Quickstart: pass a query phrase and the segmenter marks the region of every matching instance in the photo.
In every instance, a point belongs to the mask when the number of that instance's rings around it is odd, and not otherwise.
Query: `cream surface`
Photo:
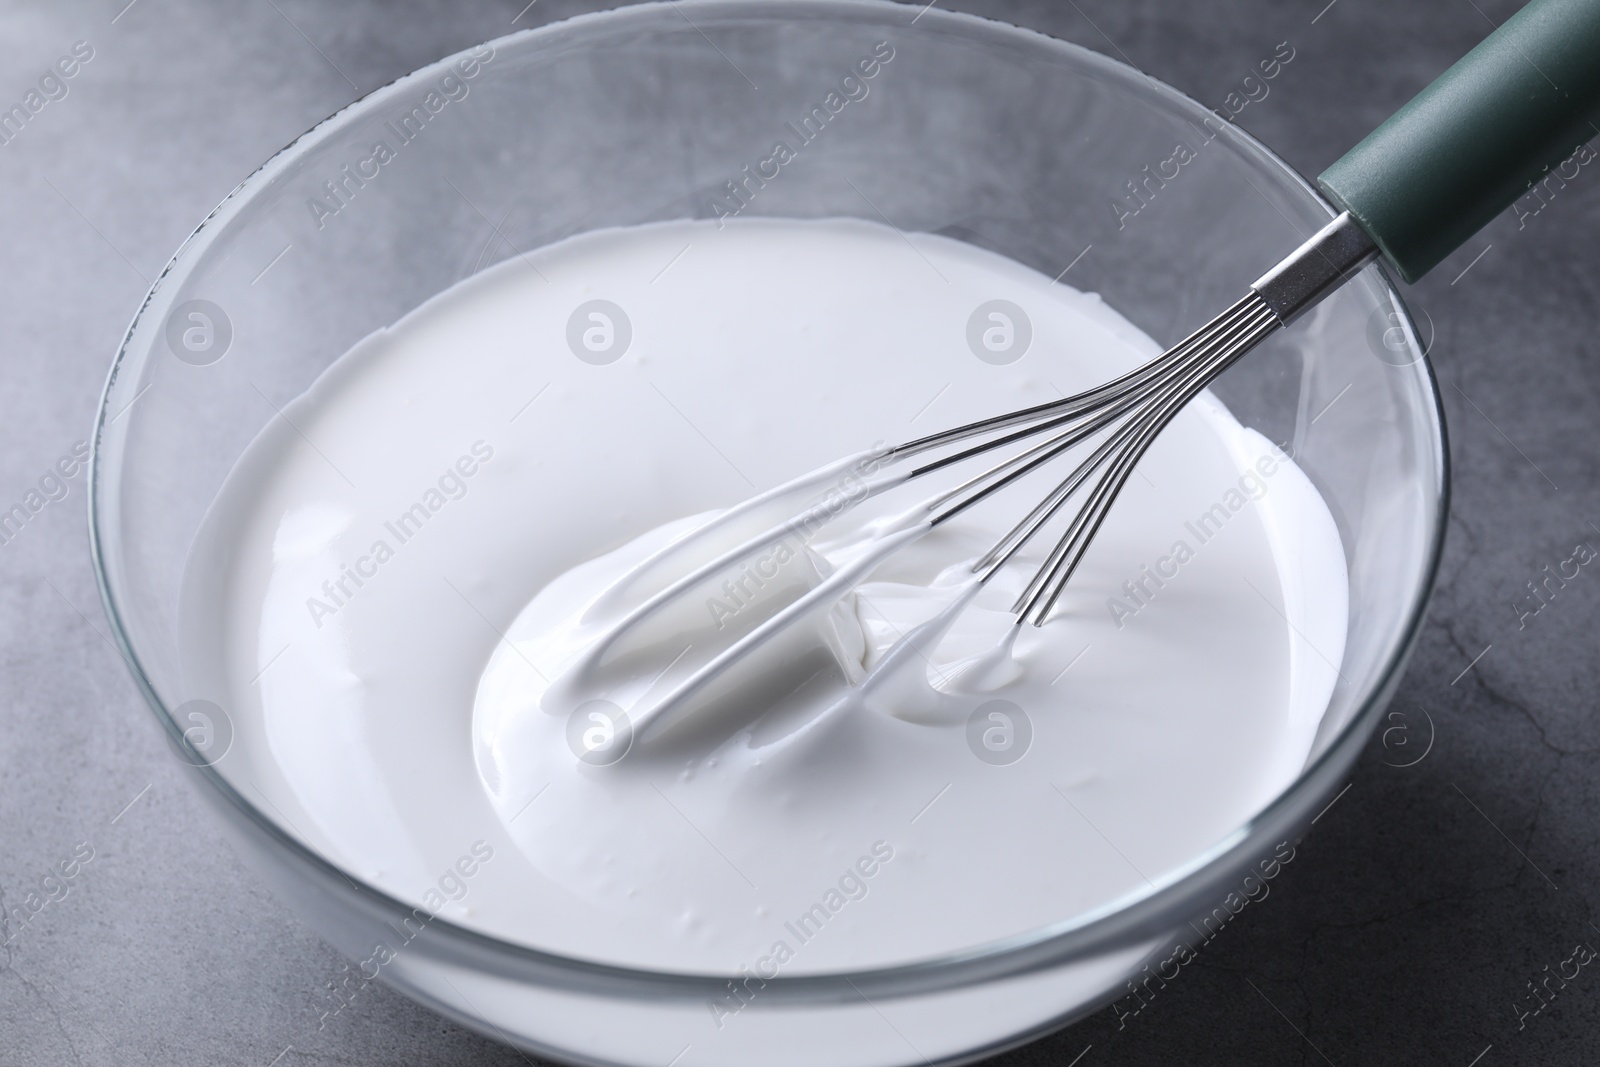
[[[1345,558],[1327,506],[1294,464],[1207,394],[1186,409],[1147,454],[1049,623],[1014,631],[1005,610],[1048,544],[1001,572],[915,665],[865,697],[860,686],[904,635],[951,603],[968,563],[1039,498],[1021,485],[895,553],[742,687],[636,735],[614,761],[608,708],[626,709],[673,669],[677,637],[751,625],[790,589],[824,581],[881,521],[948,482],[895,489],[690,600],[645,642],[578,687],[562,681],[595,634],[584,613],[636,607],[646,590],[606,587],[672,539],[747,497],[842,456],[1085,388],[1147,359],[1158,347],[1101,301],[988,252],[948,239],[860,222],[679,222],[591,233],[510,260],[461,283],[347,353],[260,435],[227,482],[194,548],[185,593],[185,662],[191,690],[228,711],[236,740],[219,768],[289,829],[355,876],[459,923],[552,951],[652,968],[791,974],[921,959],[1010,937],[1109,903],[1220,841],[1272,799],[1301,769],[1337,674],[1347,624]],[[1009,323],[974,313],[997,298],[1021,307],[1031,339],[1013,363],[984,358],[984,329]],[[493,853],[467,877],[446,875],[479,841]]]

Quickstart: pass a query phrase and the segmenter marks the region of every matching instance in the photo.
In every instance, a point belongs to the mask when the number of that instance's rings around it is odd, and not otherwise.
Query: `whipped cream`
[[[1303,765],[1338,672],[1348,617],[1344,553],[1326,504],[1291,459],[1205,393],[1181,413],[1145,456],[1047,624],[1015,627],[1008,607],[1050,544],[1037,544],[979,589],[969,565],[1040,497],[1037,481],[999,494],[946,525],[910,536],[894,525],[909,506],[954,482],[920,481],[864,495],[876,447],[1094,386],[1157,354],[1158,346],[1100,300],[973,245],[859,221],[750,219],[599,230],[515,258],[463,281],[349,351],[260,434],[223,488],[193,549],[185,591],[183,658],[191,692],[227,710],[236,739],[219,769],[287,828],[356,877],[417,902],[466,848],[483,840],[496,857],[438,914],[491,935],[581,957],[665,970],[793,974],[899,963],[978,947],[1102,907],[1223,840],[1291,783]],[[693,566],[668,548],[677,537],[726,515],[725,545],[754,535],[730,507],[832,462],[815,498],[831,521],[778,540],[649,618],[602,655],[597,642]],[[720,646],[893,541],[781,646],[666,717],[632,722]]]

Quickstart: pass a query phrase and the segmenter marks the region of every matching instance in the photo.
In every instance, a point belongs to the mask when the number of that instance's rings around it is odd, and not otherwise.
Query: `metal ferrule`
[[[1350,276],[1376,259],[1380,251],[1348,211],[1340,215],[1256,281],[1251,287],[1286,326],[1344,283]]]

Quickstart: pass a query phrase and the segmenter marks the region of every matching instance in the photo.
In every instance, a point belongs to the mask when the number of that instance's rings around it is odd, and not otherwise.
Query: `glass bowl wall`
[[[100,414],[93,461],[92,538],[104,602],[146,698],[175,742],[187,728],[178,605],[189,548],[206,510],[246,445],[348,347],[459,280],[517,253],[596,228],[728,213],[790,217],[852,216],[965,240],[1096,292],[1158,341],[1170,343],[1234,301],[1247,283],[1329,219],[1328,207],[1289,167],[1231,124],[1159,82],[1097,54],[1019,29],[938,10],[870,2],[707,2],[635,7],[507,37],[418,71],[338,113],[271,159],[207,219],[158,280],[117,355]],[[682,1066],[786,1061],[869,1065],[952,1061],[1004,1046],[1093,1009],[1174,932],[1237,885],[1246,868],[1298,833],[1337,784],[1380,717],[1414,639],[1437,561],[1446,497],[1445,449],[1436,392],[1407,315],[1383,275],[1371,267],[1316,312],[1228,372],[1215,390],[1242,421],[1288,447],[1329,503],[1348,552],[1351,618],[1340,681],[1302,778],[1249,824],[1115,906],[962,955],[884,971],[774,979],[734,1026],[719,1032],[705,1006],[728,976],[659,974],[597,965],[510,945],[437,920],[379,975],[436,1010],[531,1050],[573,1062],[662,1064],[689,1045]],[[334,867],[296,839],[224,758],[193,768],[199,786],[262,877],[335,945],[359,960],[411,909]],[[770,181],[748,177],[822,105],[826,126]],[[888,48],[893,55],[867,80],[856,65]],[[824,102],[831,91],[849,98],[836,113]]]

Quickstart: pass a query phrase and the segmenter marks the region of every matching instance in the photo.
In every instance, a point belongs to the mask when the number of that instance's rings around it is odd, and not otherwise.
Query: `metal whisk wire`
[[[1122,486],[1148,447],[1182,407],[1236,360],[1283,323],[1255,291],[1156,358],[1110,382],[1064,399],[959,426],[888,450],[884,460],[892,462],[998,430],[1011,431],[915,467],[904,480],[918,479],[969,459],[1048,433],[1045,437],[926,502],[931,527],[940,525],[1108,428],[1108,436],[971,567],[984,583],[1044,528],[1095,474],[1101,473],[1085,501],[1013,607],[1019,618],[1043,624],[1104,520]]]
[[[1013,607],[1020,619],[1029,616],[1036,626],[1042,624],[1049,615],[1140,458],[1165,427],[1187,403],[1233,363],[1283,324],[1254,293],[1237,305],[1238,316],[1196,343],[1196,355],[1192,366],[1185,366],[1162,384],[1152,403],[1119,430],[1110,451],[1090,459],[1097,467],[1104,464],[1107,469],[1040,570]],[[1064,482],[1054,502],[1046,509],[1040,524],[1064,504],[1072,492]]]
[[[581,674],[597,669],[632,634],[649,635],[649,621],[796,533],[807,536],[864,500],[1008,446],[1020,446],[1004,459],[910,509],[876,544],[826,577],[674,679],[657,679],[663,695],[639,704],[630,713],[641,732],[670,721],[739,662],[851,590],[888,555],[1099,434],[1105,436],[1015,524],[970,566],[977,586],[986,583],[1087,488],[1084,498],[1012,607],[1017,622],[1045,623],[1142,456],[1179,411],[1238,359],[1313,305],[1377,256],[1377,248],[1349,215],[1341,215],[1251,286],[1243,298],[1159,356],[1109,382],[1065,398],[973,422],[889,448],[842,459],[733,507],[644,561],[616,589],[632,588],[648,575],[665,584],[623,614],[586,656]],[[845,503],[830,494],[841,474],[873,473]],[[885,469],[952,446],[961,446],[901,473]]]
[[[1257,281],[1243,298],[1159,356],[1112,381],[1067,398],[961,426],[900,445],[886,454],[892,460],[1018,425],[1025,427],[915,468],[910,479],[1051,430],[1057,432],[927,502],[937,526],[1103,430],[1115,426],[1105,439],[972,566],[980,581],[986,581],[1042,530],[1097,473],[1088,495],[1012,607],[1019,620],[1041,625],[1046,621],[1140,459],[1178,412],[1238,359],[1293,320],[1375,257],[1378,250],[1348,215],[1342,215]]]

